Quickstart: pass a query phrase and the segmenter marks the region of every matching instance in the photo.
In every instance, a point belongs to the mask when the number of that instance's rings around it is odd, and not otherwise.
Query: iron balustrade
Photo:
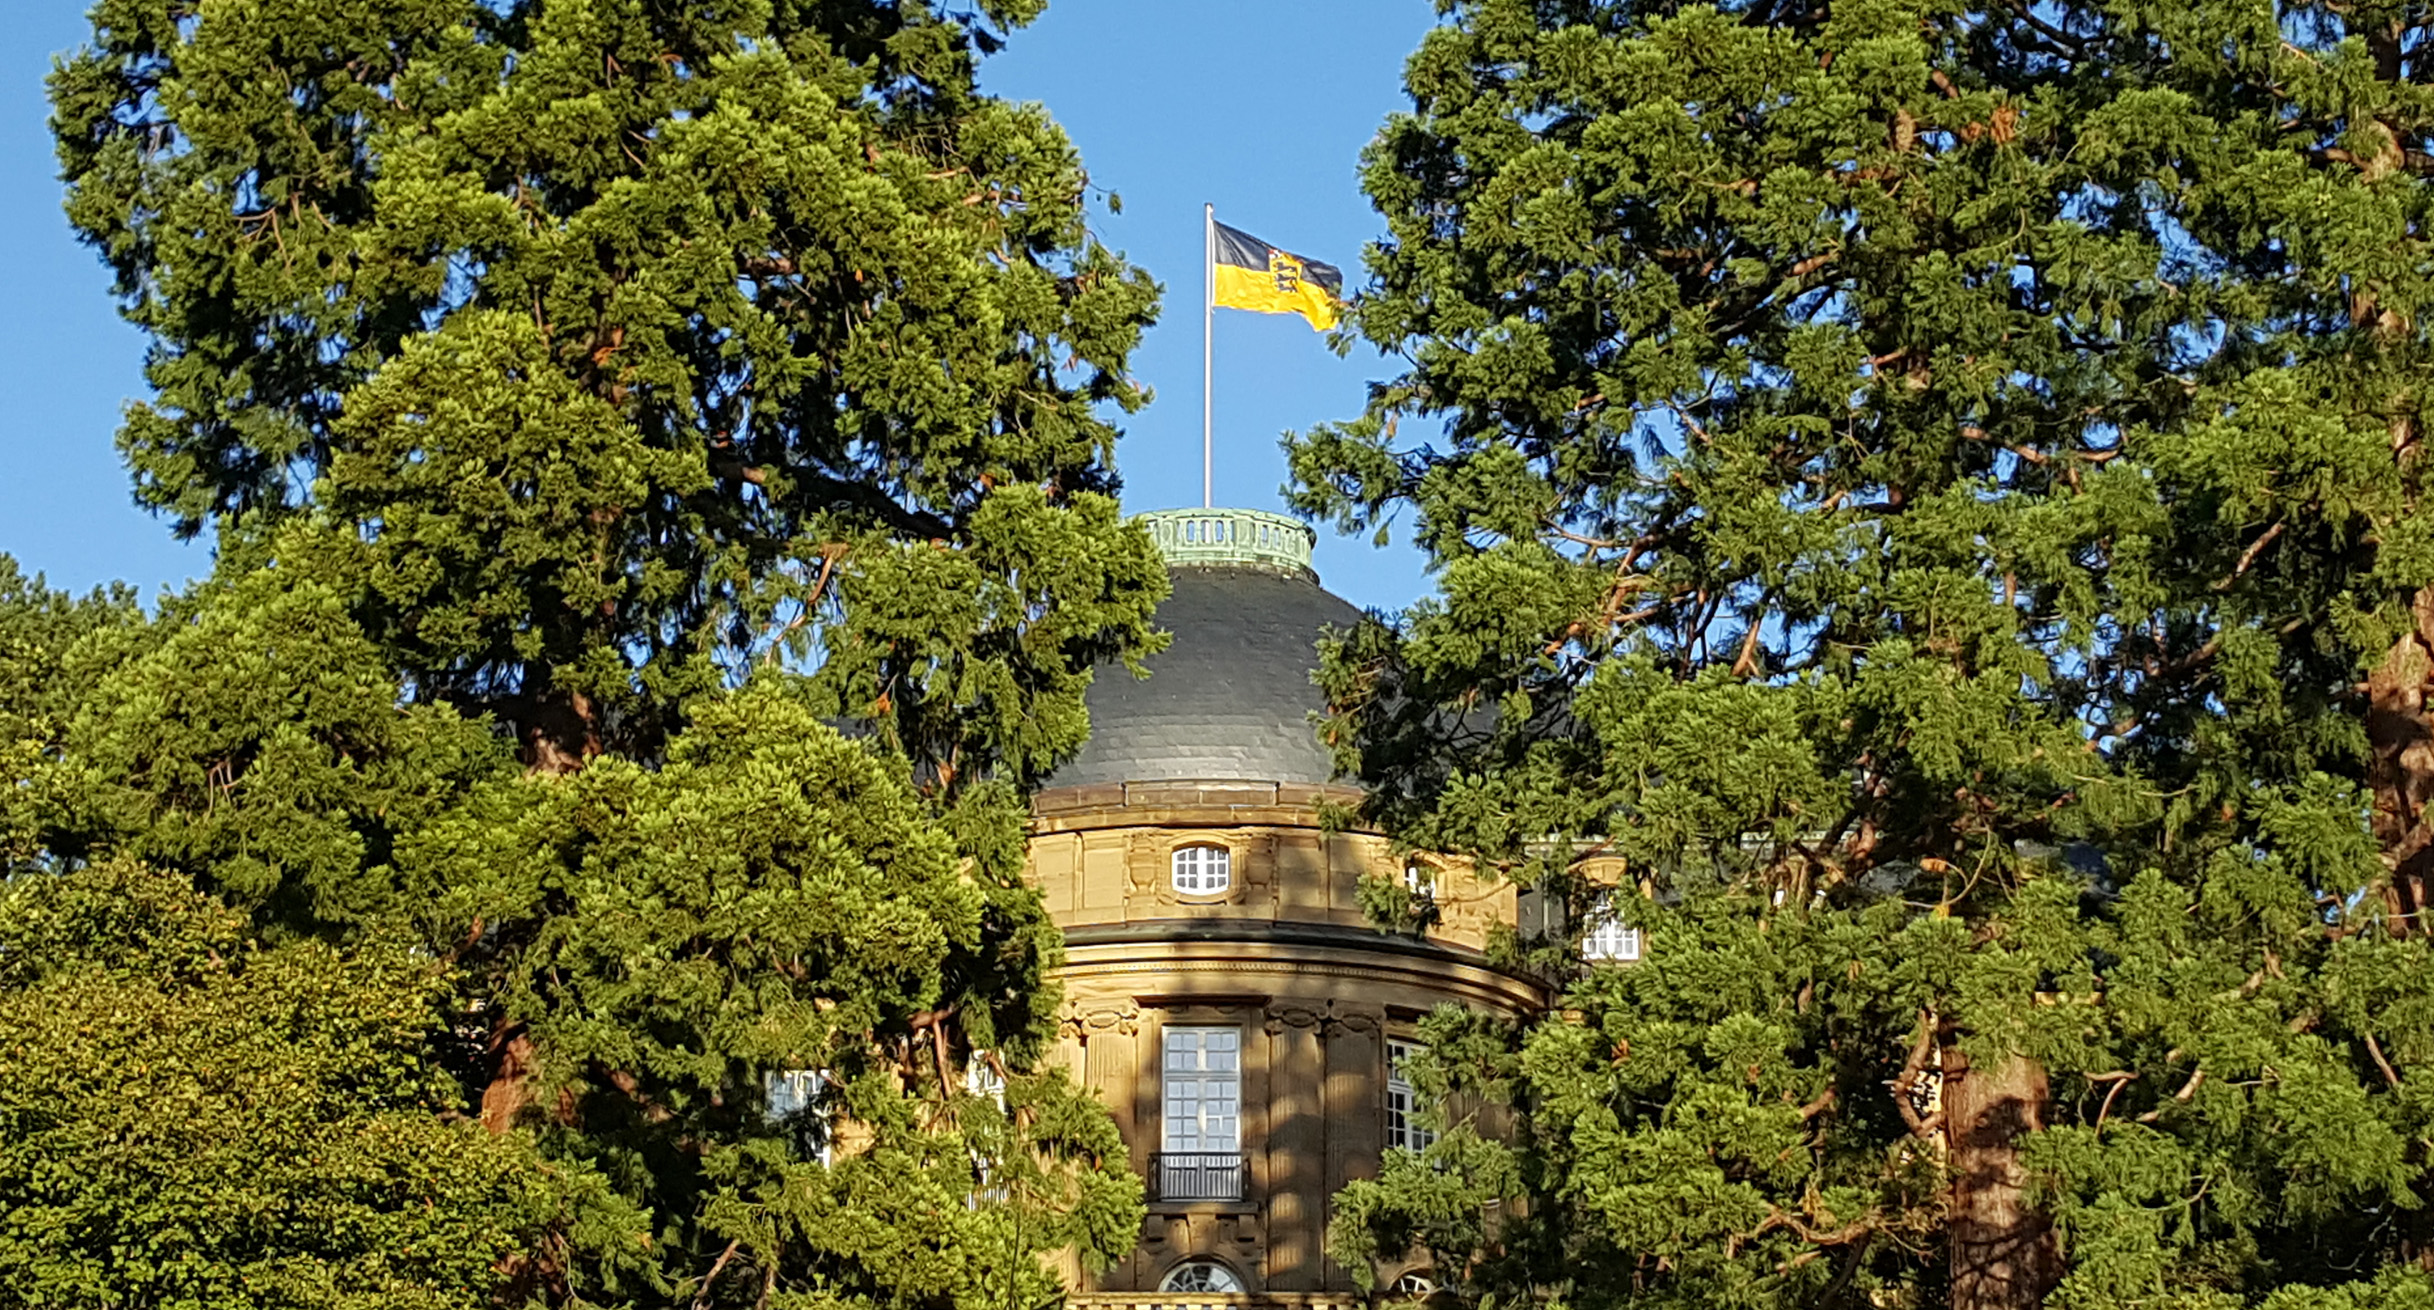
[[[1248,1176],[1247,1157],[1239,1153],[1182,1153],[1168,1152],[1150,1156],[1150,1188],[1153,1199],[1165,1201],[1239,1201],[1245,1198]]]

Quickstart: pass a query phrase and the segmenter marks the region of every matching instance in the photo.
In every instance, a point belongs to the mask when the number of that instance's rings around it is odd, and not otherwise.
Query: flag
[[[1214,306],[1270,313],[1299,313],[1321,332],[1335,325],[1343,285],[1341,271],[1334,266],[1289,253],[1222,223],[1213,223],[1212,297]]]

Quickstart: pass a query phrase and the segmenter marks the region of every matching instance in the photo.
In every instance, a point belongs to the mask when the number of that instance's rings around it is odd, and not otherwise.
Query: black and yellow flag
[[[1342,273],[1334,266],[1289,253],[1222,223],[1214,223],[1212,292],[1214,306],[1270,313],[1299,313],[1316,329],[1323,331],[1335,325],[1342,289]]]

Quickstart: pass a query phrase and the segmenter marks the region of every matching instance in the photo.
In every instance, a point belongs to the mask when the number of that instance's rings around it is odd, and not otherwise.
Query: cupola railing
[[[1316,533],[1310,526],[1284,515],[1247,509],[1152,510],[1139,515],[1169,565],[1218,564],[1271,568],[1292,572],[1310,572]]]

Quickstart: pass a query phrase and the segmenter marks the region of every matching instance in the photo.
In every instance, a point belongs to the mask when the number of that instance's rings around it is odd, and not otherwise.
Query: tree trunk
[[[480,1119],[485,1128],[493,1134],[503,1134],[511,1129],[530,1098],[529,1079],[533,1076],[534,1050],[532,1039],[521,1024],[510,1024],[500,1028],[492,1037],[493,1074],[481,1098]]]
[[[504,716],[514,722],[522,742],[522,760],[528,770],[539,774],[561,776],[577,773],[604,749],[598,712],[592,700],[581,692],[547,687],[537,693],[521,696],[502,708]]]
[[[2424,815],[2429,800],[2434,800],[2434,731],[2428,730],[2427,693],[2434,676],[2434,588],[2420,589],[2412,603],[2414,630],[2401,637],[2369,676],[2366,728],[2374,756],[2370,777],[2374,795],[2373,831],[2390,878],[2385,894],[2394,932],[2404,935],[2424,929],[2429,879],[2434,876],[2434,832]]]
[[[2020,1310],[2039,1306],[2060,1275],[2060,1256],[2050,1220],[2028,1204],[2017,1152],[2024,1136],[2041,1128],[2048,1083],[2044,1069],[2026,1057],[2014,1055],[1974,1070],[1957,1047],[1945,1048],[1941,1099],[1952,1179],[1950,1198],[1950,1310]]]

